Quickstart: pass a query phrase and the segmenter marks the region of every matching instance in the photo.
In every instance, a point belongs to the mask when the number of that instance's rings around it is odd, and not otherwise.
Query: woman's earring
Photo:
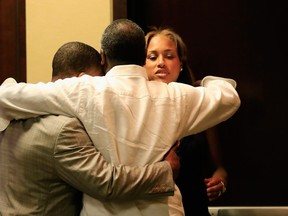
[[[182,71],[184,69],[181,67],[180,71]]]

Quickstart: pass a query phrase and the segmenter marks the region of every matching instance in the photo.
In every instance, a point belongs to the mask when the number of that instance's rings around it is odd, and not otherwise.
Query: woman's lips
[[[155,74],[157,77],[162,78],[167,77],[169,73],[165,70],[158,70]]]

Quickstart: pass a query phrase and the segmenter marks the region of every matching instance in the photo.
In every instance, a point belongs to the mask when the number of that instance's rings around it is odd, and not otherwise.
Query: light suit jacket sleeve
[[[172,170],[168,162],[165,161],[156,163],[142,167],[132,167],[120,165],[114,165],[111,163],[106,162],[100,153],[92,143],[83,126],[77,118],[66,118],[70,119],[63,125],[56,141],[54,152],[54,157],[56,170],[61,178],[77,189],[95,198],[102,199],[126,199],[147,198],[172,195],[174,194],[174,184]]]

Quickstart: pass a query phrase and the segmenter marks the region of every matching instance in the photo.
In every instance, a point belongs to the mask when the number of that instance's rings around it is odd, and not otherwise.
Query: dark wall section
[[[18,82],[22,81],[26,81],[26,33],[25,10],[25,1],[19,0],[11,0],[9,1],[0,1],[0,58],[0,83],[2,83],[6,78],[10,77],[14,77]]]
[[[287,7],[277,1],[273,2],[265,0],[221,0],[217,1],[209,0],[156,0],[127,0],[127,18],[136,21],[146,32],[149,26],[168,26],[173,28],[182,36],[190,51],[191,65],[197,78],[201,79],[204,75],[214,75],[232,77],[238,82],[237,89],[242,100],[242,106],[235,116],[219,126],[224,160],[230,175],[230,181],[227,192],[224,197],[212,205],[287,205],[288,201],[287,171],[288,167],[287,157],[288,153],[287,128],[288,117],[287,112],[287,98],[288,88],[286,75],[288,71],[285,63],[287,56],[287,51],[284,45],[287,39]]]

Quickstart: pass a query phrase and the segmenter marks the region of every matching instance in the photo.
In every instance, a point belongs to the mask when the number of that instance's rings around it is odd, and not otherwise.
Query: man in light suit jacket
[[[149,198],[173,195],[174,185],[172,169],[175,175],[179,169],[179,162],[173,150],[164,161],[143,167],[131,167],[107,163],[92,143],[82,124],[78,119],[59,115],[48,115],[31,119],[12,121],[7,129],[0,134],[0,215],[45,215],[49,216],[58,215],[68,216],[78,215],[82,206],[82,192],[96,198],[105,200],[116,199],[124,199]],[[62,78],[81,75],[83,73],[93,75],[102,75],[102,70],[100,65],[101,57],[95,49],[85,44],[78,42],[70,42],[62,46],[56,53],[53,60],[53,81]]]

